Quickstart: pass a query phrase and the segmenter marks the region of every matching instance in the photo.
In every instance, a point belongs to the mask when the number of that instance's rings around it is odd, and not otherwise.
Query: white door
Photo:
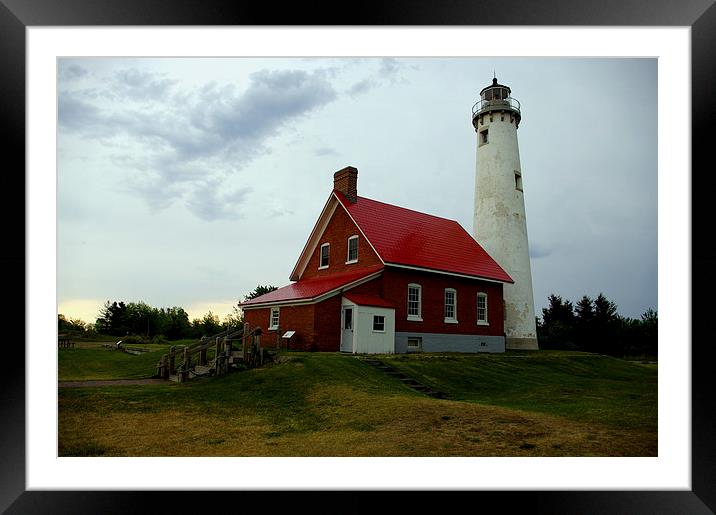
[[[353,328],[354,324],[353,315],[353,308],[346,306],[342,308],[342,319],[341,342],[340,350],[343,352],[353,352]]]

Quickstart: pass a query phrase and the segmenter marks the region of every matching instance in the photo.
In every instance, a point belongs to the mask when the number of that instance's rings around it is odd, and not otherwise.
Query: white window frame
[[[445,288],[444,293],[444,316],[445,314],[444,322],[458,324],[457,315],[457,293],[456,289],[452,288]],[[448,318],[447,313],[447,309],[448,305],[447,300],[447,294],[452,292],[453,296],[453,302],[452,306],[453,310],[453,316]]]
[[[482,325],[486,326],[489,325],[488,318],[488,297],[487,293],[483,292],[477,292],[476,314],[477,320],[477,325]],[[485,313],[484,320],[480,320],[479,315],[479,301],[480,297],[484,299],[484,307]]]
[[[409,283],[408,286],[407,312],[407,320],[412,321],[423,321],[422,316],[422,288],[420,284],[414,283]],[[410,315],[410,292],[411,288],[417,288],[418,292],[418,300],[417,298],[418,305],[418,315]]]
[[[411,336],[407,338],[407,350],[420,351],[422,350],[422,337],[419,337]],[[417,343],[415,344],[417,345],[410,345],[410,344],[411,339],[412,340]]]
[[[385,315],[375,315],[374,313],[373,318],[373,327],[372,332],[379,333],[385,333],[385,325],[386,319]],[[382,330],[378,329],[375,329],[376,319],[379,317],[383,319],[383,328]]]
[[[357,263],[358,261],[358,242],[359,236],[357,235],[353,235],[348,238],[347,243],[347,257],[345,265],[346,264],[350,264]],[[351,240],[356,240],[356,255],[355,259],[350,260],[350,244]]]
[[[319,265],[318,269],[320,270],[329,268],[330,256],[330,243],[325,243],[320,246],[319,260]],[[326,259],[327,263],[324,265],[322,264],[323,260],[323,251],[324,247],[328,249]]]
[[[269,326],[268,329],[270,330],[274,330],[278,329],[280,321],[280,308],[278,307],[271,307],[270,310]],[[275,324],[273,323],[274,319],[274,313],[276,313],[276,322]]]

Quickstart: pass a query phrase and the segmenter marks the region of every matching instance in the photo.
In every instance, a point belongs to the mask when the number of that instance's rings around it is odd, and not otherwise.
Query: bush
[[[166,337],[163,335],[159,334],[152,337],[150,343],[155,345],[166,344],[168,343]]]
[[[135,335],[128,335],[120,339],[124,345],[146,345],[150,343],[150,340],[143,336]]]

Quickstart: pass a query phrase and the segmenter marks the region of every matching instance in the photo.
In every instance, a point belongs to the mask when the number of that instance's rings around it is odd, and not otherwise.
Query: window
[[[487,294],[483,293],[477,293],[477,325],[488,325],[487,314]]]
[[[330,245],[329,243],[324,243],[326,244],[321,245],[320,252],[320,262],[319,269],[323,269],[328,267],[329,263]]]
[[[374,315],[373,320],[373,331],[376,332],[385,332],[385,316],[379,315]]]
[[[514,172],[515,178],[515,186],[516,190],[521,191],[523,191],[521,174],[518,170]]]
[[[479,145],[483,145],[488,143],[488,130],[486,127],[484,130],[480,131],[480,140]]]
[[[347,259],[346,263],[354,263],[358,261],[358,236],[351,236],[348,240],[348,252]]]
[[[278,329],[279,325],[279,308],[277,307],[273,307],[275,308],[271,308],[270,317],[270,322],[269,329],[272,330]]]
[[[412,351],[421,350],[422,346],[422,338],[420,337],[408,337],[407,344],[408,351]]]
[[[408,297],[407,316],[408,320],[413,320],[422,321],[421,314],[421,286],[417,284],[408,284]]]
[[[446,288],[444,298],[444,307],[445,317],[444,321],[447,323],[457,323],[456,314],[456,290],[451,288]]]
[[[344,329],[349,330],[347,329],[352,329],[352,315],[353,311],[352,308],[346,308],[344,311],[345,315],[344,316]]]

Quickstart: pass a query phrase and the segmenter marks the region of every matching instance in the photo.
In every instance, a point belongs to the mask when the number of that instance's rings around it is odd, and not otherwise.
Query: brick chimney
[[[338,191],[344,194],[351,203],[355,203],[357,200],[357,179],[358,171],[355,167],[349,166],[334,173],[334,190]]]

